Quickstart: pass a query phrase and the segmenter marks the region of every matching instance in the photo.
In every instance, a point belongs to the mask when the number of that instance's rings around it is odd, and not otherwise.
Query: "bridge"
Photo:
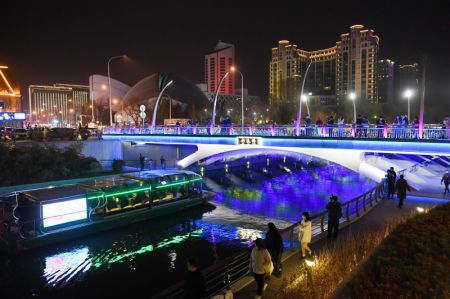
[[[387,168],[392,167],[406,174],[411,185],[415,188],[423,191],[440,188],[440,179],[443,172],[450,168],[450,141],[447,137],[447,130],[425,125],[424,134],[420,140],[412,128],[383,127],[357,128],[347,126],[343,128],[331,127],[305,127],[301,128],[300,135],[296,136],[294,126],[266,127],[220,128],[211,131],[209,127],[158,127],[153,130],[146,128],[113,128],[104,130],[103,139],[108,140],[115,140],[145,146],[167,145],[178,146],[194,146],[194,150],[178,158],[178,167],[185,168],[198,164],[207,165],[213,161],[233,157],[245,157],[259,155],[275,155],[296,156],[303,155],[325,160],[339,164],[379,182],[384,178]]]

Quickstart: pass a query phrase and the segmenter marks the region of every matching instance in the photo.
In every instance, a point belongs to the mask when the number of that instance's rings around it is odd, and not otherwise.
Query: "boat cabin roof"
[[[88,181],[80,183],[79,185],[84,186],[87,188],[93,189],[99,191],[102,189],[114,187],[120,187],[127,184],[129,185],[138,183],[140,182],[134,179],[123,177],[113,177],[111,178]]]
[[[23,195],[30,200],[36,202],[42,202],[51,201],[57,199],[64,200],[66,197],[67,199],[78,196],[83,197],[88,191],[85,187],[78,185],[69,185],[71,186],[53,187],[49,187],[44,189],[40,189],[22,192]]]

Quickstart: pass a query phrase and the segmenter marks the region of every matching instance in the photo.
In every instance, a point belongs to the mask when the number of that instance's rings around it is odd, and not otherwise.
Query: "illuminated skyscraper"
[[[399,65],[399,74],[398,72],[399,77],[398,84],[397,88],[400,93],[400,95],[407,89],[411,89],[414,93],[418,94],[419,78],[419,65],[416,63],[412,64],[406,65]]]
[[[394,67],[395,63],[391,60],[388,59],[384,60],[379,60],[378,63],[378,103],[386,103],[394,101]]]
[[[304,93],[312,93],[314,97],[327,96],[334,97],[335,89],[336,55],[336,47],[321,50],[309,51],[298,49],[296,44],[291,44],[286,40],[280,40],[277,48],[272,48],[272,59],[270,63],[270,80],[269,97],[270,105],[274,107],[281,103],[295,104],[298,103],[299,98],[304,75],[310,62],[311,64],[305,82]]]
[[[346,98],[349,93],[354,92],[360,102],[367,101],[373,103],[378,103],[377,88],[377,72],[378,52],[379,40],[378,36],[374,35],[374,31],[369,29],[364,29],[364,25],[354,25],[350,27],[350,32],[342,34],[340,40],[336,43],[337,47],[336,92],[338,104],[342,102]]]
[[[341,34],[340,41],[336,42],[335,46],[326,49],[311,51],[301,50],[295,45],[286,40],[279,41],[278,47],[272,48],[272,58],[270,63],[269,100],[271,107],[275,107],[282,103],[287,104],[297,104],[300,94],[301,86],[307,67],[311,63],[309,71],[306,75],[304,93],[311,93],[310,101],[323,105],[340,105],[349,92],[355,92],[359,100],[364,100],[374,103],[378,103],[377,90],[377,70],[379,37],[374,34],[373,30],[366,29],[361,25],[350,26],[350,33]]]
[[[207,85],[207,92],[215,93],[220,81],[230,69],[234,65],[235,57],[235,49],[234,45],[226,43],[219,41],[213,51],[205,55],[205,82]],[[224,81],[222,84],[219,92],[222,94],[234,94],[234,77],[230,74]]]

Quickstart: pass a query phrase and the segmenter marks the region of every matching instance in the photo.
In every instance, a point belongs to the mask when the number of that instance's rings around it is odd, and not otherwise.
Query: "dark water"
[[[373,187],[375,183],[337,165],[325,164],[321,166],[295,171],[290,174],[277,171],[276,176],[270,179],[257,174],[254,183],[243,180],[241,171],[231,172],[225,177],[224,173],[216,172],[206,176],[205,182],[218,192],[210,207],[196,208],[180,214],[134,225],[57,245],[53,247],[27,252],[16,257],[3,256],[0,260],[0,298],[102,298],[121,297],[146,298],[183,278],[186,258],[193,256],[198,258],[201,266],[206,267],[249,245],[252,239],[262,235],[268,221],[273,221],[280,227],[285,227],[298,220],[302,211],[316,212],[323,210],[330,193],[340,194],[342,202]]]

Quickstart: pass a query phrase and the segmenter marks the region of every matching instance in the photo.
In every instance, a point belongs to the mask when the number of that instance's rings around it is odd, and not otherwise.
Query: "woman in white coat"
[[[266,248],[262,239],[258,237],[254,242],[255,245],[251,253],[250,266],[252,272],[253,272],[255,280],[257,283],[257,294],[256,298],[260,298],[264,290],[264,281],[266,275],[271,276],[274,267],[272,262],[270,254]]]
[[[309,244],[311,241],[311,236],[312,224],[311,219],[308,212],[303,212],[302,216],[302,220],[300,224],[300,228],[298,238],[301,245],[302,254],[302,258],[306,258],[306,251],[308,251],[309,255],[313,254],[311,248],[310,250]]]

